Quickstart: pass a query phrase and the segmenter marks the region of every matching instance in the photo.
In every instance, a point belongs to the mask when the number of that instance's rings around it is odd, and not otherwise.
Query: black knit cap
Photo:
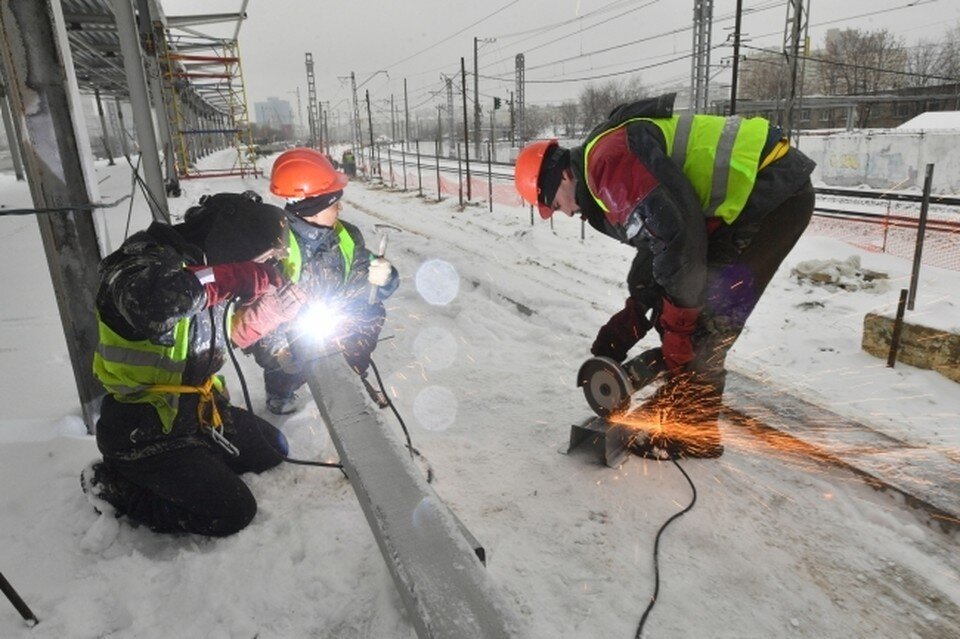
[[[541,203],[547,206],[551,206],[562,179],[563,170],[568,168],[570,160],[570,151],[560,146],[553,146],[543,160],[538,179],[539,197]]]
[[[343,189],[332,192],[310,197],[296,202],[288,203],[285,208],[288,211],[301,218],[309,217],[327,209],[341,199],[344,193]]]
[[[255,199],[248,194],[222,193],[203,198],[200,205],[190,209],[185,216],[185,225],[190,227],[191,233],[206,255],[207,263],[211,265],[252,260],[270,250],[286,246],[288,239],[288,227],[283,209]]]

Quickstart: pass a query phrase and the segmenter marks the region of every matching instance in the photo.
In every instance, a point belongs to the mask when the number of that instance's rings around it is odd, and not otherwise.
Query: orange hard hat
[[[542,219],[547,219],[551,217],[554,210],[549,206],[542,203],[539,198],[540,192],[538,184],[541,169],[544,159],[552,148],[559,145],[557,139],[534,141],[522,149],[518,155],[515,164],[515,187],[522,198],[530,204],[537,206]]]
[[[339,191],[347,185],[349,179],[345,174],[335,170],[327,157],[320,152],[307,148],[294,148],[281,153],[273,164],[270,180],[270,189],[273,194],[289,199],[302,199]]]

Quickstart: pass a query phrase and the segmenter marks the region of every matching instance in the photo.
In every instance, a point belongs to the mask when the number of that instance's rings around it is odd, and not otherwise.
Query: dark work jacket
[[[648,307],[654,297],[667,296],[676,306],[693,307],[702,306],[709,244],[707,222],[692,184],[666,153],[666,144],[659,127],[648,121],[628,123],[618,134],[625,135],[626,148],[641,165],[634,173],[625,172],[621,184],[606,195],[621,198],[623,202],[635,202],[634,229],[611,223],[590,194],[584,172],[585,150],[592,139],[630,118],[643,117],[670,117],[672,113],[672,97],[666,96],[618,107],[607,121],[596,127],[579,147],[571,149],[571,167],[577,180],[576,197],[581,213],[590,225],[602,233],[635,247],[638,252],[629,281],[632,296],[640,297]],[[807,184],[815,163],[796,149],[790,149],[786,155],[759,172],[752,192],[744,208],[732,226],[755,227],[764,217]],[[780,137],[772,126],[772,135],[760,157],[764,157]],[[591,157],[591,166],[598,162],[599,147]]]
[[[348,272],[339,245],[338,233],[331,227],[315,226],[288,212],[288,222],[300,249],[302,266],[299,284],[310,300],[325,300],[336,304],[341,315],[347,318],[349,333],[364,333],[375,317],[379,323],[382,313],[382,304],[399,286],[398,271],[394,268],[387,284],[379,289],[374,305],[369,305],[369,285],[367,281],[368,267],[373,256],[367,248],[362,234],[356,226],[343,220],[339,220],[354,242],[353,260]],[[273,354],[287,345],[287,328],[281,327],[260,340],[259,348]]]
[[[95,304],[101,320],[122,337],[132,340],[148,339],[158,344],[169,345],[173,344],[173,329],[182,318],[190,317],[188,355],[182,381],[185,385],[200,385],[222,367],[226,356],[226,346],[222,326],[225,303],[207,309],[206,292],[195,275],[184,269],[184,265],[204,264],[204,255],[200,248],[186,241],[173,227],[155,222],[147,229],[133,235],[100,263],[100,286]],[[202,443],[196,413],[197,395],[185,394],[180,396],[179,410],[170,434],[163,434],[160,420],[152,406],[144,403],[106,406],[97,426],[97,442],[104,454],[130,459]],[[104,402],[120,403],[108,396]]]

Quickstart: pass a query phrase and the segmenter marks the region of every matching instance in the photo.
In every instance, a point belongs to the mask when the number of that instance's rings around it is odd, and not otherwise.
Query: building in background
[[[255,134],[258,139],[269,139],[273,140],[282,139],[290,140],[294,138],[294,116],[290,102],[274,97],[269,97],[265,102],[255,102]]]

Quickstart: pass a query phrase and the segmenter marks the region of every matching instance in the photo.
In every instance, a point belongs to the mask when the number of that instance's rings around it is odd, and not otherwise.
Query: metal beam
[[[163,176],[160,164],[159,152],[142,61],[142,53],[131,0],[112,0],[123,57],[135,125],[146,187],[149,194],[148,201],[153,217],[158,221],[169,223],[169,215]]]
[[[404,604],[419,637],[437,639],[461,639],[467,637],[495,639],[516,636],[518,629],[517,619],[500,597],[476,554],[472,538],[465,534],[459,521],[426,481],[407,453],[368,407],[356,377],[337,352],[328,357],[314,358],[307,377],[309,387]]]
[[[97,324],[93,311],[98,284],[97,269],[101,257],[90,204],[96,192],[96,180],[90,160],[92,156],[79,102],[80,98],[59,0],[7,0],[0,4],[0,59],[4,77],[10,78],[9,96],[34,206],[38,208],[66,208],[63,212],[38,214],[37,218],[78,390],[83,418],[89,431],[93,433],[103,389],[93,375],[91,363],[98,340]]]
[[[11,155],[17,181],[21,181],[25,180],[23,163],[21,157],[20,147],[16,131],[14,127],[8,103],[6,84],[3,78],[3,73],[0,71],[0,106],[7,145]]]
[[[179,28],[187,26],[192,26],[225,22],[229,22],[237,20],[244,20],[247,16],[245,12],[238,13],[225,13],[183,16],[166,16],[166,25],[171,28]]]

